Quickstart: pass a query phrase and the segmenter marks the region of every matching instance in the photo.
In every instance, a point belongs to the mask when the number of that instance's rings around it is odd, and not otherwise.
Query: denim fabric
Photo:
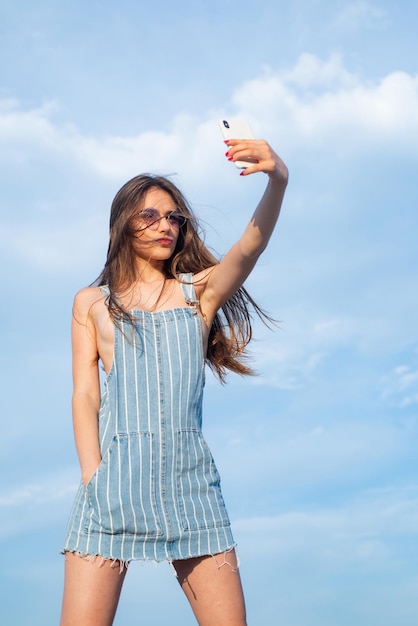
[[[88,485],[80,484],[69,521],[64,550],[127,562],[133,559],[173,560],[223,552],[234,546],[228,517],[220,489],[220,478],[211,454],[201,432],[204,379],[204,356],[202,348],[202,330],[191,275],[181,275],[184,297],[189,306],[152,313],[140,310],[134,310],[135,326],[126,321],[115,326],[114,362],[105,382],[99,415],[99,429],[102,461]]]

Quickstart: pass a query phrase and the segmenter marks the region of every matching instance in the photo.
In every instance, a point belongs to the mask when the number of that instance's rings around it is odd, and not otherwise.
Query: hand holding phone
[[[246,121],[237,119],[228,119],[219,119],[219,126],[224,140],[233,139],[255,139],[254,135],[249,125]],[[248,158],[240,160],[234,162],[235,166],[240,169],[246,168],[253,164],[259,162],[255,159]]]

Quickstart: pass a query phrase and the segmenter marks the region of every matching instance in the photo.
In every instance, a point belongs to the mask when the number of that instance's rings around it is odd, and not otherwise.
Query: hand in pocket
[[[86,486],[87,486],[97,470],[101,462],[100,458],[97,463],[93,463],[89,466],[86,466],[82,471],[82,481],[85,487]]]

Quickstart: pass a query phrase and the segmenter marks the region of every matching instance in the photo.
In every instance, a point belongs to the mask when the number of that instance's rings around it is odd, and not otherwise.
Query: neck
[[[164,269],[164,263],[159,261],[155,262],[148,262],[138,258],[136,265],[136,269],[135,273],[137,282],[150,283],[155,282],[159,282],[164,281],[166,277]]]

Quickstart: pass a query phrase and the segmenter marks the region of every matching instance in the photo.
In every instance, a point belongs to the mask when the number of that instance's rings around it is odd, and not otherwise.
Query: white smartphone
[[[219,120],[219,126],[224,140],[229,139],[255,139],[254,135],[248,123],[244,120],[236,119],[224,118]],[[233,162],[238,169],[243,169],[254,163],[259,162],[255,159],[249,158]]]

